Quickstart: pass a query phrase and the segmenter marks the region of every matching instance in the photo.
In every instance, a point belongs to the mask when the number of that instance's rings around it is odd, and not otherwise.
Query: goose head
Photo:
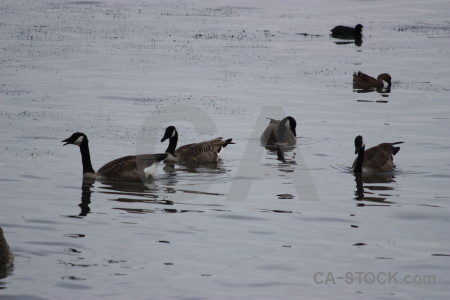
[[[355,27],[355,33],[357,34],[361,34],[363,30],[363,25],[359,24],[358,23]]]
[[[377,79],[378,81],[380,80],[385,81],[388,85],[389,88],[391,85],[391,80],[392,80],[390,75],[386,73],[381,73],[383,74],[378,75]]]
[[[356,153],[357,155],[362,148],[364,151],[365,145],[364,140],[362,136],[360,135],[355,138],[355,155]]]
[[[80,132],[75,132],[77,133],[74,133],[68,138],[62,141],[64,143],[63,146],[70,144],[74,144],[75,145],[80,146],[83,144],[88,144],[88,140],[86,135],[85,134]]]
[[[175,138],[177,136],[177,132],[175,127],[173,126],[168,126],[165,131],[163,138],[162,137],[161,142],[164,142],[165,140]]]
[[[290,116],[286,117],[287,121],[286,120],[285,126],[289,129],[291,129],[295,137],[296,135],[297,137],[296,133],[296,126],[297,124],[294,118]]]

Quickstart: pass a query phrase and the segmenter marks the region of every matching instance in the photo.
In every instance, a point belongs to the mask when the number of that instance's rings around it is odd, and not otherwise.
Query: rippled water
[[[0,299],[291,299],[295,298],[446,299],[449,293],[450,244],[449,240],[450,112],[449,102],[450,4],[445,1],[357,1],[304,3],[296,1],[231,1],[225,7],[222,1],[119,1],[114,3],[97,1],[48,2],[4,1],[0,4],[1,71],[0,90],[0,177],[1,197],[0,224],[15,255],[15,267],[0,273]],[[234,139],[219,164],[196,167],[160,165],[157,178],[144,184],[82,182],[80,156],[76,146],[62,147],[61,141],[77,130],[88,134],[94,169],[115,158],[135,153],[163,152],[168,145],[159,142],[167,125],[176,125],[180,134],[179,145],[220,136]],[[353,139],[361,133],[368,147],[384,142],[405,141],[395,159],[398,169],[392,174],[355,177],[349,168],[355,157]],[[289,114],[297,119],[298,145],[283,154],[260,146],[259,136],[270,118],[278,118]],[[352,73],[359,70],[374,76],[388,71],[394,79],[391,90],[353,90]],[[339,24],[350,25],[364,24],[363,44],[331,38],[328,30]],[[406,275],[417,281],[406,285]]]

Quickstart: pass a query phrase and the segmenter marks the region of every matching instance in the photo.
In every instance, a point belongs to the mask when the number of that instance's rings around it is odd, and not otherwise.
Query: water
[[[0,282],[2,299],[126,299],[286,299],[299,298],[446,299],[449,292],[448,269],[450,265],[449,220],[449,87],[449,2],[435,1],[358,1],[302,3],[297,1],[235,2],[207,1],[185,2],[170,1],[68,2],[3,1],[0,6],[1,58],[0,102],[1,225],[16,257],[15,265]],[[79,150],[73,146],[62,147],[61,141],[77,130],[88,134],[94,169],[115,158],[134,153],[161,152],[168,146],[159,142],[167,125],[176,125],[180,133],[180,144],[222,136],[237,142],[227,148],[220,164],[198,168],[160,165],[158,178],[143,185],[100,182],[82,184]],[[353,139],[361,133],[368,147],[384,142],[405,141],[395,159],[398,169],[393,175],[355,177],[349,169],[354,158]],[[277,154],[258,145],[268,117],[278,118],[288,114],[297,119],[298,146],[285,154],[285,162],[279,160]],[[394,80],[391,91],[361,93],[351,87],[352,73],[360,70],[373,76],[388,71]],[[330,38],[328,30],[339,24],[351,25],[364,24],[364,42],[359,46],[350,41]],[[433,284],[418,284],[429,275],[435,279]],[[417,283],[400,284],[409,274]]]

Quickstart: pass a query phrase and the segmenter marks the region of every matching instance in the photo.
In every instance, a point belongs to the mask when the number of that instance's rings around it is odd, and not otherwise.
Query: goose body
[[[169,138],[169,145],[166,150],[167,156],[164,161],[171,162],[196,163],[197,164],[214,162],[221,158],[224,148],[229,144],[234,144],[231,139],[224,140],[220,137],[211,140],[198,143],[187,144],[176,149],[178,138],[178,134],[176,128],[173,126],[168,126],[161,141],[162,143]]]
[[[126,156],[121,158],[116,159],[104,165],[96,173],[93,168],[91,162],[87,136],[83,133],[77,132],[67,139],[63,140],[64,146],[68,144],[73,144],[79,146],[82,158],[83,172],[83,177],[86,178],[101,180],[134,182],[142,182],[142,180],[155,175],[156,171],[156,164],[160,161],[167,157],[167,154],[146,154]]]
[[[384,80],[387,84],[387,88],[391,86],[391,77],[389,74],[385,73],[378,75],[377,79],[361,72],[359,71],[358,73],[354,73],[353,76],[353,84],[357,87],[367,88],[368,87],[383,87],[384,85]]]
[[[355,154],[359,154],[358,155],[354,162],[352,167],[355,173],[370,172],[389,172],[394,170],[396,166],[393,161],[393,157],[401,148],[393,146],[404,142],[384,143],[380,144],[369,149],[365,150],[365,144],[362,136],[357,136],[355,139]]]
[[[295,145],[297,140],[296,133],[296,120],[292,117],[289,116],[281,120],[277,120],[271,119],[268,125],[264,131],[261,136],[261,144],[265,146],[291,146]]]
[[[5,238],[4,237],[2,228],[0,226],[0,267],[9,267],[13,264],[14,260],[14,256]]]
[[[340,25],[335,27],[331,29],[332,35],[336,36],[337,37],[353,37],[357,39],[362,37],[362,33],[363,27],[361,24],[357,24],[354,28],[352,27],[344,26]]]

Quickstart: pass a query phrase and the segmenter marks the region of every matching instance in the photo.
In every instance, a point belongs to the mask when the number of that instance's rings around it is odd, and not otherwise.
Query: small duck
[[[340,37],[353,37],[359,40],[362,36],[363,25],[359,24],[357,24],[354,28],[340,25],[335,27],[331,30],[333,36]]]
[[[398,153],[401,147],[394,147],[394,145],[404,143],[402,142],[386,143],[382,143],[367,150],[365,150],[365,145],[363,137],[359,135],[355,139],[355,154],[359,154],[358,155],[354,162],[352,167],[355,173],[369,172],[389,172],[394,170],[396,166],[393,161],[393,156]]]
[[[357,87],[367,88],[368,87],[384,87],[384,80],[387,84],[388,89],[391,85],[391,76],[387,73],[383,73],[379,75],[378,75],[377,79],[374,78],[370,76],[359,71],[358,73],[354,73],[353,76],[353,84]]]

